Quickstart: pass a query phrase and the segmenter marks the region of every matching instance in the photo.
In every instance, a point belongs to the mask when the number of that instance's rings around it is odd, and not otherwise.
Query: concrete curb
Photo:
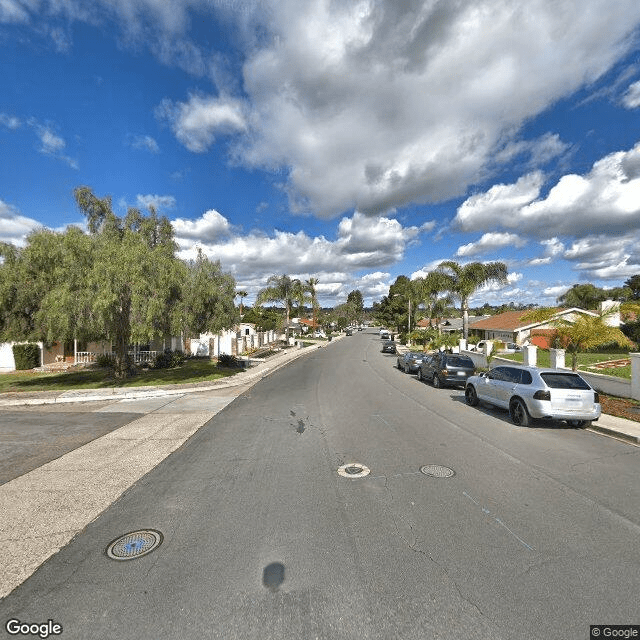
[[[608,436],[640,447],[640,437],[617,430],[611,429],[598,425],[593,425],[585,430]]]
[[[207,383],[195,383],[165,387],[157,386],[130,388],[92,389],[69,391],[50,392],[46,391],[32,394],[12,393],[0,394],[0,407],[66,403],[160,397],[216,390],[249,384],[272,373],[292,361],[320,348],[326,348],[330,342],[320,344],[314,344],[308,347],[294,348],[272,357],[263,363],[217,382]]]

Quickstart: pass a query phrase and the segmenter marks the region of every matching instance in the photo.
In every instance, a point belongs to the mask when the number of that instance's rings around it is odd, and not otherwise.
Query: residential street
[[[462,390],[435,389],[394,368],[396,356],[382,353],[378,333],[370,329],[316,350],[222,402],[203,392],[196,415],[202,426],[174,452],[147,473],[0,604],[3,637],[11,637],[4,626],[11,618],[26,623],[58,623],[66,639],[337,639],[408,640],[443,639],[587,639],[591,624],[640,624],[640,554],[640,448],[595,434],[547,422],[521,429],[512,424],[504,411],[466,406]],[[113,475],[132,471],[117,464],[119,427],[147,413],[142,404],[101,404],[92,439],[114,456]],[[141,529],[160,531],[163,543],[148,555],[128,561],[114,561],[104,553],[109,543],[124,534]],[[38,410],[16,412],[34,439],[59,431],[63,422],[49,415],[47,426],[28,421]],[[368,476],[353,478],[339,476],[338,467],[357,462],[371,469]],[[190,416],[187,404],[167,407],[156,401],[163,416]],[[453,471],[449,477],[433,477],[420,471],[424,465],[437,465]]]

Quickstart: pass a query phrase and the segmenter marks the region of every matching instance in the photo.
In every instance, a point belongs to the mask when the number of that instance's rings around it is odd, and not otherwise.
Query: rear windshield
[[[473,361],[468,357],[464,356],[457,356],[446,356],[446,364],[450,366],[466,368],[470,368],[473,369],[474,367]]]
[[[576,374],[566,373],[542,373],[541,377],[548,387],[559,389],[579,389],[588,390],[590,388],[586,381]]]

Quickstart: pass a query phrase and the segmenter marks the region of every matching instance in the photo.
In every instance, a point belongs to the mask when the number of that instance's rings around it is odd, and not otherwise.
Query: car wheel
[[[524,403],[520,399],[515,399],[511,401],[509,408],[510,416],[514,424],[524,427],[530,426],[530,417]]]
[[[397,362],[397,367],[400,371],[402,368],[400,361],[399,359]]]
[[[575,428],[585,428],[591,425],[591,421],[583,420],[567,420],[568,425]]]
[[[465,397],[466,403],[470,406],[477,406],[479,403],[478,397],[474,387],[470,385],[465,388]]]
[[[438,375],[434,374],[433,378],[432,379],[433,386],[438,389],[442,387],[442,384],[440,379]]]
[[[409,366],[407,365],[405,365],[404,370],[404,371],[407,375],[410,371]]]
[[[419,381],[423,381],[423,375],[421,369],[419,368],[417,372],[417,378]]]

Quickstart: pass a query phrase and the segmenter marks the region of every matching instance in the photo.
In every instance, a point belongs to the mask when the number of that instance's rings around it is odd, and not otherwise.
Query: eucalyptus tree
[[[354,310],[354,318],[356,322],[361,323],[364,310],[364,302],[362,294],[360,290],[353,290],[348,294],[347,299],[347,303],[351,304]]]
[[[288,337],[291,310],[295,302],[301,305],[304,301],[304,290],[300,280],[291,278],[285,274],[281,276],[274,275],[268,278],[266,287],[259,292],[256,301],[257,306],[266,302],[272,302],[284,304],[286,315],[285,335]]]
[[[501,262],[493,262],[487,263],[475,262],[461,265],[454,261],[442,261],[435,270],[446,277],[446,290],[460,300],[463,318],[463,338],[468,340],[468,321],[469,299],[479,288],[487,284],[494,283],[507,284],[507,266]]]

